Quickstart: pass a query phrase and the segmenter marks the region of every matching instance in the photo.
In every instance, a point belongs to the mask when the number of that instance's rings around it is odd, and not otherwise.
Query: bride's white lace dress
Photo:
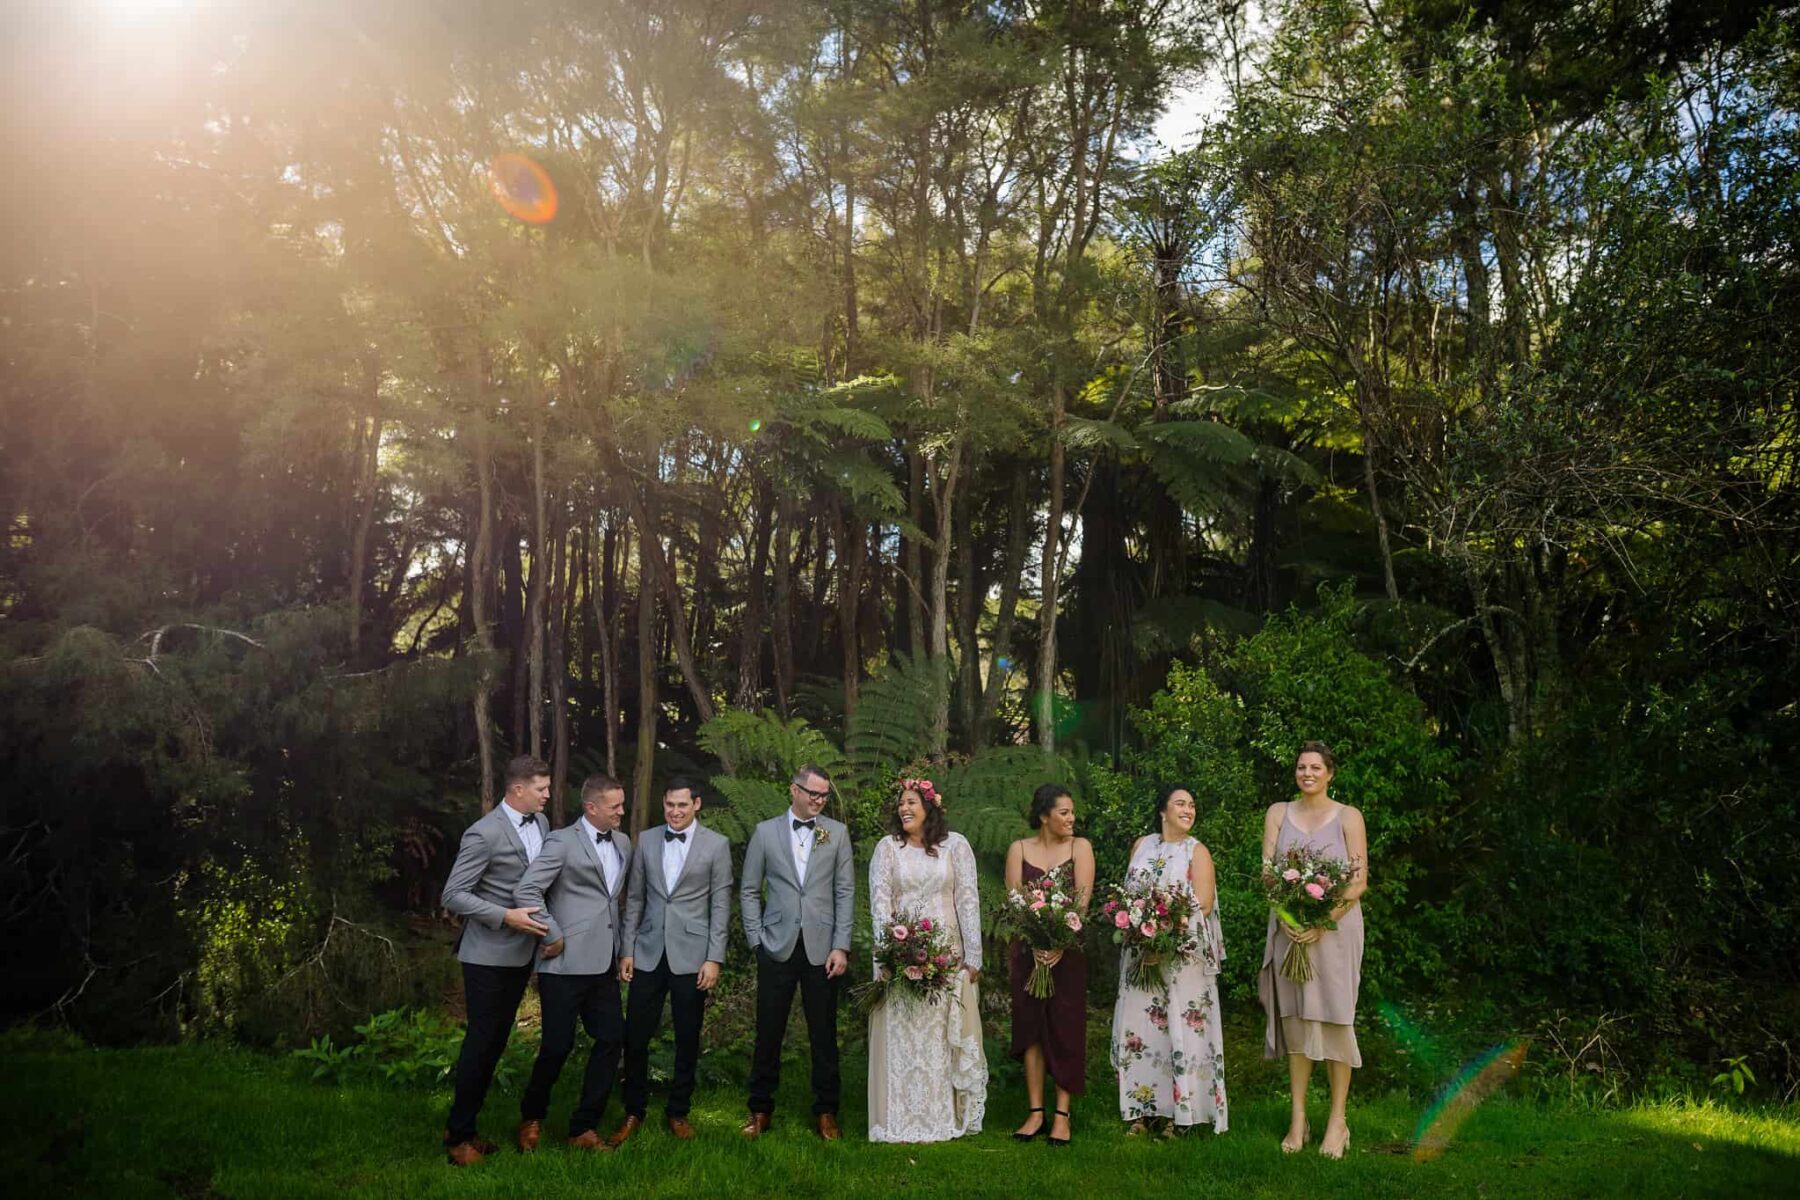
[[[962,972],[950,994],[934,1005],[898,996],[878,1007],[871,1017],[869,1036],[869,1139],[876,1142],[935,1142],[980,1132],[986,1107],[987,1072],[980,1025],[977,986]],[[877,845],[871,863],[871,915],[877,930],[897,911],[913,912],[943,922],[962,961],[981,969],[980,915],[974,854],[963,836],[951,832],[934,855],[884,836]]]

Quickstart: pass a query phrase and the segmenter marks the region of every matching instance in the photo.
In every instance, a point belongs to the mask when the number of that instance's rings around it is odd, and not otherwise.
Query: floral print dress
[[[1118,1076],[1121,1116],[1129,1121],[1165,1118],[1178,1127],[1212,1123],[1216,1134],[1228,1129],[1218,977],[1224,951],[1215,892],[1212,911],[1202,918],[1184,956],[1165,970],[1166,980],[1146,989],[1131,984],[1129,962],[1121,962],[1119,993],[1115,1007],[1111,1057]],[[1166,887],[1186,885],[1196,841],[1191,837],[1171,844],[1152,834],[1135,851],[1127,874]]]

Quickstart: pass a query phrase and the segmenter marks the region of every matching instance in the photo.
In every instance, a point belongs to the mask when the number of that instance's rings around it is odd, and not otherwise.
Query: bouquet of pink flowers
[[[1065,950],[1079,943],[1083,925],[1073,881],[1072,859],[1023,887],[1008,891],[998,922],[1002,934],[1019,939],[1034,952]],[[1050,967],[1037,959],[1026,986],[1028,994],[1039,999],[1047,999],[1055,993]]]
[[[935,1004],[953,985],[956,971],[960,968],[947,932],[937,920],[910,913],[893,913],[886,925],[877,928],[874,953],[877,975],[876,980],[853,988],[852,999],[865,1014],[896,993]]]
[[[1111,928],[1113,942],[1131,954],[1130,980],[1134,986],[1148,990],[1165,985],[1168,963],[1191,956],[1197,944],[1188,927],[1196,908],[1193,892],[1186,885],[1171,887],[1155,882],[1157,877],[1146,872],[1133,872],[1123,885],[1115,886],[1102,906],[1100,919]]]
[[[1353,863],[1327,856],[1306,846],[1292,846],[1278,857],[1264,861],[1260,880],[1272,907],[1290,934],[1313,928],[1337,929],[1332,915],[1354,875]],[[1291,940],[1281,965],[1281,975],[1297,983],[1306,983],[1315,978],[1307,946]]]

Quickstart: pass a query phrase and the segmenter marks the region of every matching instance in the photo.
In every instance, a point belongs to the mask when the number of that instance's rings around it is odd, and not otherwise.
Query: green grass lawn
[[[444,1165],[436,1144],[446,1100],[441,1095],[368,1086],[334,1088],[304,1082],[288,1062],[219,1046],[9,1053],[1,1065],[7,1194],[15,1196],[199,1197],[806,1196],[861,1196],[893,1191],[930,1196],[1182,1196],[1604,1196],[1791,1195],[1800,1174],[1800,1122],[1706,1106],[1648,1105],[1612,1112],[1578,1111],[1498,1097],[1475,1112],[1443,1159],[1415,1164],[1407,1147],[1422,1106],[1401,1096],[1354,1098],[1354,1144],[1343,1163],[1278,1152],[1286,1104],[1265,1082],[1256,1095],[1234,1095],[1231,1131],[1149,1143],[1125,1140],[1106,1093],[1097,1091],[1078,1115],[1073,1148],[1013,1144],[1006,1135],[1023,1115],[1023,1094],[992,1095],[986,1133],[960,1142],[922,1147],[872,1146],[863,1141],[860,1062],[850,1061],[845,1142],[823,1145],[807,1130],[803,1071],[786,1071],[776,1131],[757,1145],[740,1141],[741,1095],[734,1087],[702,1091],[694,1111],[700,1139],[683,1146],[661,1132],[654,1095],[648,1130],[616,1155],[575,1154],[554,1143],[528,1159],[508,1150],[478,1169],[459,1171]],[[483,1133],[502,1142],[516,1119],[516,1098],[497,1094],[484,1115]],[[546,1133],[562,1134],[575,1073],[571,1060]],[[608,1129],[619,1115],[615,1098],[603,1122]]]

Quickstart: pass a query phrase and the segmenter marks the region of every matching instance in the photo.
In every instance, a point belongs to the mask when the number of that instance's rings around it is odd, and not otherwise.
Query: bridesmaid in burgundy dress
[[[1009,960],[1013,1017],[1012,1056],[1023,1060],[1030,1107],[1027,1118],[1013,1136],[1025,1142],[1047,1132],[1049,1144],[1062,1147],[1070,1143],[1071,1097],[1085,1092],[1087,963],[1081,948],[1037,953],[1021,942],[1014,942]],[[1093,851],[1087,839],[1075,837],[1074,801],[1067,789],[1047,782],[1036,790],[1029,811],[1029,822],[1037,836],[1016,841],[1009,848],[1004,877],[1008,889],[1017,889],[1043,876],[1061,873],[1077,895],[1084,920],[1092,892],[1095,869]],[[1054,992],[1049,999],[1035,999],[1026,990],[1035,954],[1051,967]],[[1045,1120],[1044,1089],[1046,1071],[1056,1090],[1056,1105],[1050,1120]]]

